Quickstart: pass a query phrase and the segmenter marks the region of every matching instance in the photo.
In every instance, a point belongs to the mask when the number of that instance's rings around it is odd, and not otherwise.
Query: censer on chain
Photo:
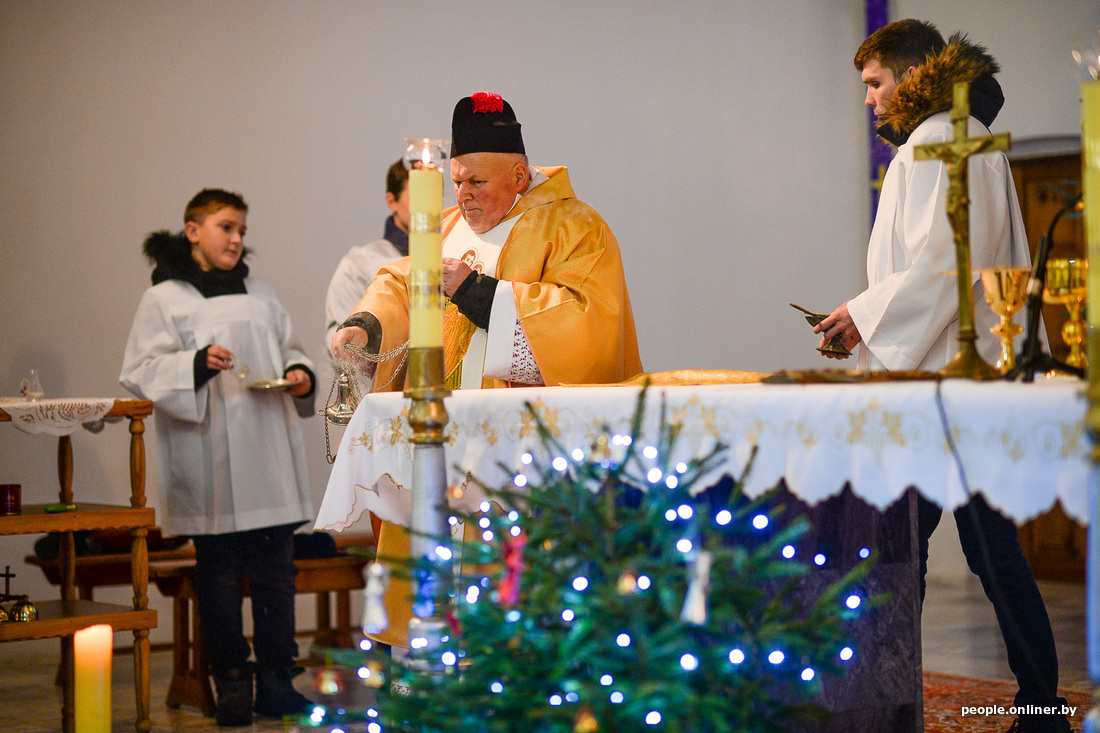
[[[334,397],[327,405],[324,412],[327,422],[341,426],[349,424],[355,409],[361,398],[353,376],[349,373],[349,369],[341,363],[336,369],[335,382],[331,391],[335,393]]]
[[[368,344],[365,350],[350,342],[344,344],[345,353],[338,357],[335,368],[335,379],[329,395],[330,399],[323,412],[327,423],[342,426],[348,425],[361,398],[361,394],[356,381],[356,375],[351,361],[353,357],[366,358],[373,361],[372,356],[378,353],[382,337],[381,326],[372,314],[354,314],[344,325],[354,324],[368,333]]]
[[[343,427],[349,424],[360,401],[363,393],[371,391],[369,379],[361,392],[358,379],[361,373],[352,362],[352,358],[377,364],[403,353],[407,359],[407,342],[385,354],[378,353],[382,338],[381,327],[374,317],[369,318],[363,318],[355,325],[361,325],[368,334],[368,344],[365,349],[351,342],[344,343],[344,348],[348,353],[348,357],[338,360],[335,369],[335,375],[328,402],[322,413],[325,417],[326,459],[331,464],[336,460],[332,454],[328,429],[329,423]],[[400,364],[391,379],[397,374],[400,369]],[[389,382],[381,387],[388,386]]]

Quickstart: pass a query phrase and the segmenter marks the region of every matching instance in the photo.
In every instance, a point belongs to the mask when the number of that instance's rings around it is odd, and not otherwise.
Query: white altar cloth
[[[649,390],[641,441],[654,440],[662,401],[671,421],[682,425],[672,462],[702,456],[721,441],[730,446],[729,459],[696,485],[703,489],[727,473],[740,477],[754,446],[759,448],[744,483],[747,494],[757,496],[785,479],[789,491],[812,505],[835,494],[848,483],[856,495],[881,509],[893,503],[910,485],[944,508],[953,509],[967,502],[966,486],[985,495],[989,503],[1019,523],[1044,512],[1059,499],[1068,516],[1087,524],[1087,487],[1095,484],[1095,470],[1087,459],[1091,445],[1084,424],[1086,405],[1083,382],[1072,380],[1037,381],[1033,384],[947,380],[941,382],[944,411],[960,458],[962,471],[949,449],[936,400],[936,381],[849,384],[792,385],[762,384],[654,387]],[[548,387],[544,388],[457,391],[444,401],[449,415],[445,447],[449,486],[465,482],[468,473],[493,487],[512,479],[498,464],[521,472],[523,452],[539,453],[540,441],[524,403],[532,402],[567,451],[587,450],[606,424],[613,433],[628,434],[640,387]],[[408,421],[409,400],[398,392],[366,395],[344,433],[315,527],[339,532],[353,525],[368,510],[389,521],[408,525],[411,505],[412,451]],[[460,504],[473,508],[482,498],[474,483],[469,483]]]
[[[29,400],[22,397],[0,397],[0,408],[9,415],[14,426],[26,433],[44,433],[56,436],[71,435],[80,425],[92,432],[97,432],[102,429],[102,421],[115,403],[115,398],[76,398]]]

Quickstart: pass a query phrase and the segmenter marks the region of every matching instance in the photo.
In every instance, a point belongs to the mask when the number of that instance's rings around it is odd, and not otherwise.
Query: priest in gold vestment
[[[444,314],[444,365],[447,388],[487,388],[620,382],[642,372],[633,317],[617,240],[598,212],[575,198],[565,167],[529,167],[518,121],[510,105],[497,94],[480,92],[457,102],[452,119],[451,174],[457,205],[443,213],[443,291],[448,300]],[[404,258],[382,268],[356,308],[333,338],[332,349],[339,359],[348,341],[365,348],[377,349],[385,358],[378,363],[373,382],[375,390],[398,390],[404,387],[405,367],[401,348],[409,336],[409,258]],[[376,639],[396,646],[406,646],[409,585],[394,582],[385,599],[391,627]],[[373,519],[380,557],[407,555],[408,533],[399,527]]]

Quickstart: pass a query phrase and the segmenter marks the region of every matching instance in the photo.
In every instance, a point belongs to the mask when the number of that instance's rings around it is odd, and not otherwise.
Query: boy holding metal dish
[[[217,694],[216,721],[223,726],[251,725],[255,671],[255,712],[271,717],[303,712],[310,703],[291,684],[296,654],[294,607],[296,567],[293,560],[293,529],[313,517],[304,444],[298,419],[313,413],[314,383],[312,364],[294,340],[289,316],[269,286],[249,275],[244,244],[247,205],[237,193],[205,188],[187,204],[182,233],[154,232],[145,240],[144,253],[154,265],[151,287],[142,295],[126,346],[119,382],[135,396],[153,401],[163,505],[158,509],[166,534],[192,537],[196,553],[195,580],[198,608]],[[242,575],[248,578],[251,587],[255,661],[254,671],[242,624]]]

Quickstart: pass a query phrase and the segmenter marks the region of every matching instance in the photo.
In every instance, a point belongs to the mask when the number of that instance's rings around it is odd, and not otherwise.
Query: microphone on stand
[[[1039,328],[1042,306],[1042,296],[1045,285],[1046,271],[1055,227],[1063,215],[1077,208],[1082,203],[1080,194],[1056,213],[1045,236],[1041,239],[1028,285],[1026,302],[1027,318],[1024,342],[1014,368],[1005,375],[1005,379],[1014,380],[1019,376],[1025,384],[1033,381],[1035,372],[1057,370],[1072,374],[1081,378],[1085,377],[1084,370],[1067,364],[1042,351],[1039,335]]]

